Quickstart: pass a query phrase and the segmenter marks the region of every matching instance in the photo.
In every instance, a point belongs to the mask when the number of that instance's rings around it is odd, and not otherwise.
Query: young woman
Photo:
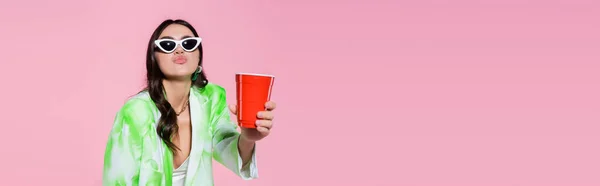
[[[265,102],[265,111],[257,113],[258,120],[255,129],[241,127],[241,133],[236,130],[237,126],[230,121],[230,112],[236,114],[235,105],[227,106],[225,89],[208,81],[202,69],[202,50],[201,39],[194,28],[187,22],[182,20],[166,20],[154,31],[148,44],[146,64],[147,74],[147,87],[136,95],[126,101],[117,114],[107,142],[104,160],[103,185],[178,186],[213,185],[212,158],[246,180],[258,177],[255,155],[255,142],[262,139],[268,135],[272,126],[274,102]]]

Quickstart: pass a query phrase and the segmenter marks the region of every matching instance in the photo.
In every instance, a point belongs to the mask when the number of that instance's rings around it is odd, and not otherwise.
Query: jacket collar
[[[203,136],[210,134],[210,119],[209,115],[210,111],[207,105],[209,98],[203,93],[203,89],[192,86],[189,99],[190,101],[190,113],[192,128],[191,151],[189,155],[189,164],[187,172],[185,176],[189,178],[185,180],[192,180],[191,178],[195,176],[197,172],[200,167],[202,159],[202,154],[205,148],[204,145],[204,140],[202,140]]]

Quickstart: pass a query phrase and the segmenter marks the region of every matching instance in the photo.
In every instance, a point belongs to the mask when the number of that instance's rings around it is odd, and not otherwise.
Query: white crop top
[[[173,171],[172,186],[184,186],[185,179],[187,170],[188,169],[188,165],[189,155],[188,158],[177,168]]]

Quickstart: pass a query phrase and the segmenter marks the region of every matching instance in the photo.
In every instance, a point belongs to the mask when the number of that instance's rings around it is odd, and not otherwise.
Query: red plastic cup
[[[258,118],[257,116],[258,112],[266,110],[265,103],[269,101],[271,96],[274,79],[273,75],[249,73],[236,73],[236,80],[237,116],[238,125],[245,128],[257,128],[255,123]]]

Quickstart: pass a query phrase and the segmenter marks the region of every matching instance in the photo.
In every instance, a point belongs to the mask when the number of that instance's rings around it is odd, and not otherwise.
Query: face
[[[176,24],[171,24],[165,28],[157,40],[163,39],[162,46],[163,49],[170,50],[172,49],[172,51],[165,52],[159,48],[156,48],[154,53],[160,69],[167,79],[191,79],[191,75],[195,72],[199,64],[199,57],[200,53],[197,47],[193,48],[196,42],[199,44],[200,40],[184,40],[190,38],[194,38],[194,35],[190,29],[182,25]],[[173,44],[177,46],[173,50],[172,48]],[[177,43],[181,41],[184,43]],[[172,42],[173,39],[176,42]],[[193,50],[189,50],[191,47]]]

